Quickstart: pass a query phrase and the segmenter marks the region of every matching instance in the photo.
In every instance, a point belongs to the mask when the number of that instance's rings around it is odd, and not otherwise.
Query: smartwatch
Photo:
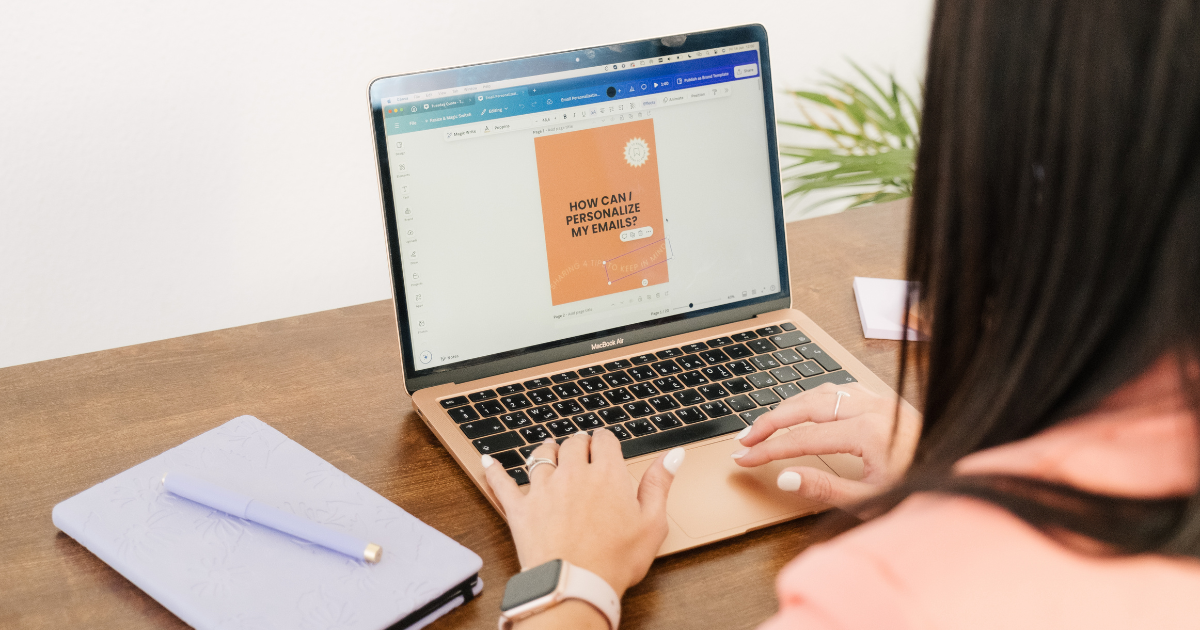
[[[556,559],[524,571],[514,576],[508,581],[501,606],[499,625],[500,630],[510,630],[514,623],[549,609],[566,599],[579,599],[591,605],[605,616],[612,630],[617,630],[620,617],[620,601],[615,591],[604,579],[589,571],[560,559]]]

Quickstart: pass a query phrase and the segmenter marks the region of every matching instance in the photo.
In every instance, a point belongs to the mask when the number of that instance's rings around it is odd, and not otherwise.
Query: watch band
[[[564,561],[564,568],[568,572],[561,591],[561,599],[578,599],[589,603],[599,611],[609,620],[610,630],[617,630],[619,623],[621,610],[620,601],[614,589],[604,579],[592,572]]]

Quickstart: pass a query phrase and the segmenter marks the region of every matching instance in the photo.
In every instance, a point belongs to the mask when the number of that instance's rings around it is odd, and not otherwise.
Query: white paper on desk
[[[902,280],[856,277],[853,281],[853,287],[865,338],[900,340],[903,335],[906,298],[909,291],[909,283]],[[919,340],[919,334],[911,328],[908,331],[908,340]]]
[[[187,623],[197,629],[384,629],[469,579],[482,567],[479,557],[256,418],[243,415],[121,473],[61,503],[53,509],[53,523]],[[272,506],[352,534],[383,547],[381,562],[369,564],[163,492],[160,479],[168,471],[184,472],[240,492]]]

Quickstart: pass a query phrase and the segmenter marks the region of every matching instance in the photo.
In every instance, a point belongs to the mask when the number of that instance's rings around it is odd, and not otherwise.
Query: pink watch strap
[[[614,589],[602,578],[592,572],[564,561],[563,566],[567,573],[561,592],[561,599],[578,599],[589,603],[603,614],[608,619],[611,630],[616,630],[619,625],[621,610],[620,601]]]

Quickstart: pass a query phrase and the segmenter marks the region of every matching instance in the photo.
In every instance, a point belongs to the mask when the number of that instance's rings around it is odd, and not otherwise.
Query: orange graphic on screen
[[[548,259],[552,304],[558,305],[667,282],[670,246],[665,234],[661,203],[653,120],[645,120],[534,138]]]

